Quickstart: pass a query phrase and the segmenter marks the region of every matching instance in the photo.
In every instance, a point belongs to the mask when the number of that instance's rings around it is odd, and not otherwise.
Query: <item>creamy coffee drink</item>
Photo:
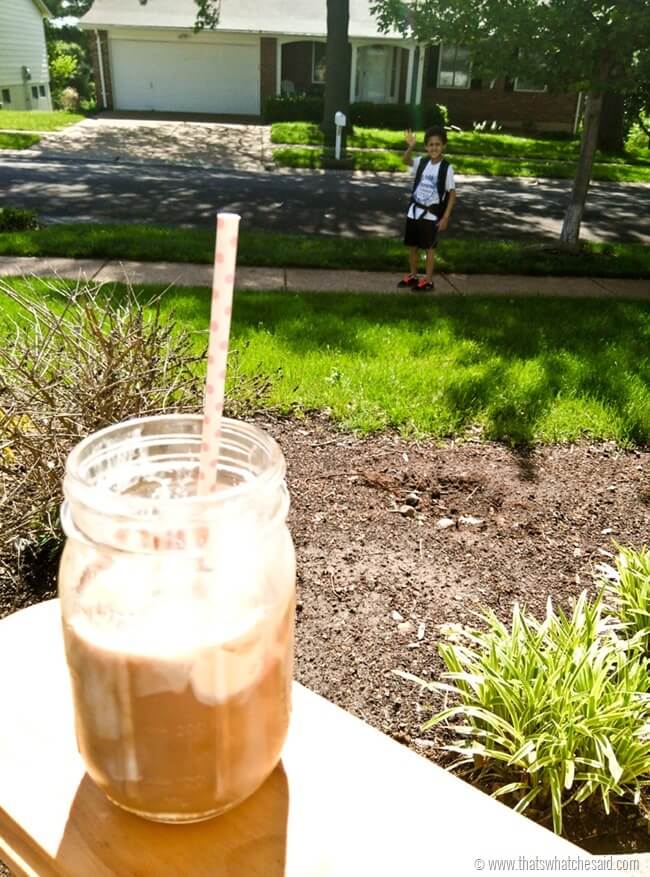
[[[284,603],[220,623],[208,621],[210,607],[203,605],[204,619],[190,617],[177,606],[173,612],[152,613],[144,630],[142,615],[130,626],[131,600],[115,611],[121,587],[108,586],[111,568],[99,571],[83,593],[80,612],[63,624],[67,658],[71,672],[76,716],[78,746],[91,777],[114,802],[127,809],[155,819],[183,821],[206,818],[230,808],[253,792],[276,766],[288,727],[292,673],[294,603],[291,586],[284,588]],[[128,583],[125,589],[137,590],[137,583]],[[84,615],[84,604],[94,608]]]
[[[252,425],[223,418],[215,490],[198,494],[199,456],[202,445],[202,419],[195,415],[163,415],[119,423],[86,438],[71,452],[66,468],[62,522],[67,538],[59,569],[59,589],[66,654],[72,686],[78,747],[91,779],[119,806],[151,820],[174,823],[198,821],[222,813],[252,794],[267,778],[279,760],[289,723],[292,675],[295,592],[295,552],[286,521],[289,504],[282,453],[272,438]]]

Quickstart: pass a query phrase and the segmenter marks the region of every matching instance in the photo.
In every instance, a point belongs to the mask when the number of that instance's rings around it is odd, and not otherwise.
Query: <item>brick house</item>
[[[263,5],[256,0],[221,0],[219,25],[215,30],[193,33],[197,5],[191,0],[96,0],[80,25],[91,34],[99,109],[220,114],[259,118],[266,97],[282,94],[323,92],[325,77],[326,6],[324,0],[269,0]],[[418,46],[396,32],[380,34],[367,0],[350,0],[349,34],[352,54],[350,101],[398,103],[411,101],[442,103],[449,108],[451,123],[465,127],[475,121],[495,120],[508,129],[574,130],[578,98],[577,94],[548,94],[542,85],[516,80],[482,81],[472,77],[471,60],[464,49],[453,46]]]

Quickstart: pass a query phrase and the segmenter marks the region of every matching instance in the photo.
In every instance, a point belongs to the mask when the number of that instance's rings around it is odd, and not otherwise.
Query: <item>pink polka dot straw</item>
[[[199,466],[198,494],[204,495],[216,489],[218,457],[221,434],[221,420],[224,402],[227,355],[229,342],[238,235],[240,216],[232,213],[220,213],[217,217],[217,230],[213,278],[206,384],[205,388],[201,451]]]

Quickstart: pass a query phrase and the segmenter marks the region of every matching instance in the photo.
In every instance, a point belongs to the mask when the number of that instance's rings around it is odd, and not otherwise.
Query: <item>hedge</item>
[[[401,130],[407,128],[421,129],[436,125],[448,125],[448,113],[446,107],[437,104],[412,106],[405,104],[358,102],[350,105],[350,122],[360,127],[381,128],[393,130]],[[302,121],[320,124],[323,116],[323,98],[316,96],[288,96],[268,98],[265,103],[263,116],[265,123]]]
[[[35,211],[28,209],[15,208],[10,206],[0,207],[0,232],[9,232],[33,230],[39,228],[39,224],[38,217]]]

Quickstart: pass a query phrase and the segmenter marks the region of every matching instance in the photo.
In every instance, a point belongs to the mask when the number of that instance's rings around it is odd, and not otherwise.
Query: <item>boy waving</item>
[[[435,252],[438,231],[445,231],[456,200],[454,170],[443,155],[448,140],[444,127],[438,126],[427,129],[424,138],[426,154],[413,162],[412,153],[416,143],[416,137],[410,129],[405,132],[407,147],[403,157],[404,163],[414,168],[415,177],[407,214],[404,242],[409,249],[409,263],[410,273],[404,276],[398,284],[399,288],[410,287],[418,291],[429,291],[434,289]],[[418,277],[419,250],[425,250],[426,257],[424,278]]]

